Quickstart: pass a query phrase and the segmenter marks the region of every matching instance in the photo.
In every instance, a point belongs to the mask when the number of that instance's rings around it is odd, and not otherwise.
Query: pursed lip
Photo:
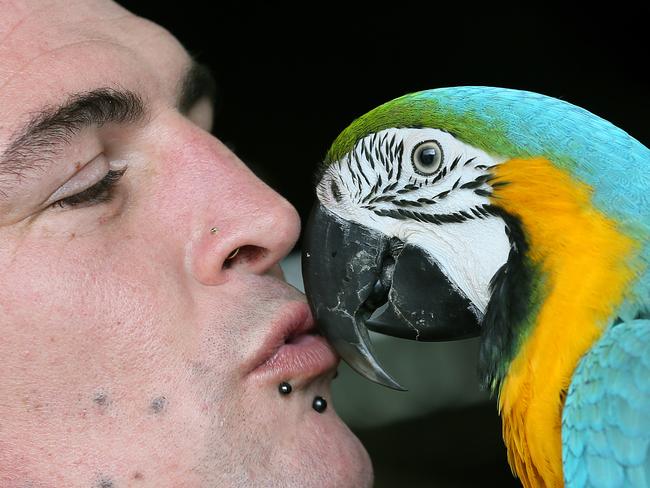
[[[292,381],[295,386],[332,371],[337,367],[340,358],[324,337],[318,333],[311,311],[307,303],[301,302],[290,302],[282,308],[273,320],[268,334],[259,350],[255,353],[248,369],[250,375],[260,378],[266,378],[278,381]]]

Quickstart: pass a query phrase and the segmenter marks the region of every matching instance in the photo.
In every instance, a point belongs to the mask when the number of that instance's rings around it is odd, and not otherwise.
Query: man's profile
[[[299,217],[289,203],[262,183],[211,133],[212,78],[165,29],[132,15],[110,0],[52,1],[25,0],[0,2],[0,357],[0,486],[10,488],[83,487],[237,487],[241,486],[360,487],[371,485],[372,471],[366,451],[330,408],[316,408],[314,398],[327,399],[337,360],[324,340],[314,335],[313,320],[301,294],[283,282],[278,263],[291,249],[299,234]]]

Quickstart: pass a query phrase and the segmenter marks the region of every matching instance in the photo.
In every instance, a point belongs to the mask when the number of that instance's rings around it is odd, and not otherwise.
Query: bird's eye
[[[434,140],[428,140],[420,143],[414,147],[412,154],[412,162],[416,172],[424,176],[429,176],[438,170],[442,164],[443,160],[443,152],[439,143]]]

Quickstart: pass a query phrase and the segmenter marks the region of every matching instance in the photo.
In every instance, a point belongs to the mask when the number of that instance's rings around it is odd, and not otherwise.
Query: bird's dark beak
[[[460,293],[439,268],[431,256],[419,247],[404,243],[360,224],[343,220],[317,203],[313,210],[306,227],[303,246],[303,274],[306,294],[320,329],[340,355],[353,369],[372,381],[399,390],[405,389],[383,369],[374,355],[368,330],[403,338],[425,341],[450,340],[479,335],[479,324],[470,301]]]

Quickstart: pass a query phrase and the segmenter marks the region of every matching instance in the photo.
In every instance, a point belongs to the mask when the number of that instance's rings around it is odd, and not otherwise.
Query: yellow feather
[[[540,268],[545,275],[542,305],[527,339],[510,365],[499,396],[499,408],[503,421],[503,434],[511,467],[526,487],[563,487],[561,452],[561,427],[562,393],[567,390],[578,361],[602,333],[604,327],[624,297],[625,291],[633,278],[630,259],[638,249],[634,241],[619,230],[614,222],[591,205],[591,188],[573,180],[569,175],[543,158],[510,160],[495,168],[496,181],[512,183],[495,188],[492,202],[521,219],[530,247],[530,257]]]

